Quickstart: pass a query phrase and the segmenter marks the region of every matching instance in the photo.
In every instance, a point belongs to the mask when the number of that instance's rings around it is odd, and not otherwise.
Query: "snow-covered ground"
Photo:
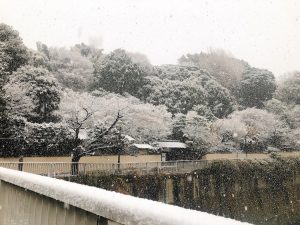
[[[93,213],[123,224],[134,225],[213,225],[217,224],[228,225],[248,224],[230,219],[221,217],[198,211],[185,209],[183,208],[162,203],[130,196],[93,187],[42,176],[3,168],[0,167],[0,180],[5,181],[35,192],[66,203]]]

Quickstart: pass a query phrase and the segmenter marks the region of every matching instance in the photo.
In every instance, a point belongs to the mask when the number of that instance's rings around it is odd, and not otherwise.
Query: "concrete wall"
[[[85,156],[80,159],[80,163],[117,163],[118,161],[118,156],[116,155],[110,155],[106,156]]]
[[[25,157],[23,158],[23,162],[71,162],[71,157],[65,156],[59,156],[57,157]]]
[[[295,151],[291,152],[281,152],[278,154],[282,157],[300,157],[300,151]]]
[[[161,155],[143,155],[135,156],[125,155],[121,155],[121,157],[120,161],[124,163],[135,162],[157,162],[161,161]]]
[[[14,158],[10,157],[8,158],[0,158],[0,162],[18,162],[19,160],[19,158]]]
[[[265,159],[270,158],[271,154],[269,153],[247,153],[249,154],[241,153],[208,153],[210,154],[206,154],[202,159],[207,160],[217,160],[228,159],[226,160],[235,159]],[[294,151],[292,152],[278,152],[277,154],[281,156],[282,157],[300,157],[300,151]]]
[[[269,154],[261,153],[252,153],[248,154],[242,153],[208,153],[210,154],[206,154],[202,159],[207,160],[217,160],[228,159],[226,160],[235,159],[266,159],[270,157],[270,155]]]

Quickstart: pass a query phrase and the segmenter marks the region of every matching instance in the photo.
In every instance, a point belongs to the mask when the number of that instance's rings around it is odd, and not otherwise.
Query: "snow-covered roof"
[[[183,149],[188,147],[187,146],[185,143],[173,141],[169,141],[167,142],[157,142],[158,146],[158,147],[163,148],[179,148]]]
[[[148,144],[134,144],[132,145],[140,149],[156,149],[154,147]]]
[[[10,183],[23,188],[74,206],[84,210],[104,217],[122,224],[131,225],[148,225],[152,224],[159,225],[213,225],[217,224],[228,225],[245,225],[249,223],[243,223],[235,220],[214,215],[198,211],[186,209],[180,207],[140,198],[109,191],[102,189],[52,178],[13,170],[0,167],[0,180]]]
[[[132,137],[128,135],[125,135],[125,137],[123,137],[129,141],[134,141],[136,140]]]
[[[267,147],[267,151],[274,152],[280,152],[281,150],[277,148],[269,146]]]

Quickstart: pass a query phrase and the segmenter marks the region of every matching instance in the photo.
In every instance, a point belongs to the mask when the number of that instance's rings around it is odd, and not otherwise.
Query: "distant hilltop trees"
[[[0,155],[5,156],[32,155],[59,155],[70,154],[72,149],[82,143],[79,133],[87,130],[88,140],[96,137],[95,133],[108,127],[119,112],[122,116],[114,128],[119,133],[132,136],[141,143],[149,143],[157,140],[170,139],[180,140],[187,138],[192,142],[194,150],[203,152],[226,143],[232,143],[233,148],[244,150],[243,140],[250,140],[257,145],[252,151],[262,151],[268,147],[299,149],[300,125],[300,72],[295,71],[288,74],[278,82],[270,71],[250,66],[247,62],[238,59],[228,53],[218,49],[211,49],[207,52],[183,55],[176,65],[153,66],[144,54],[129,52],[123,49],[118,49],[106,54],[100,49],[81,43],[69,48],[52,47],[37,41],[37,51],[29,49],[24,45],[17,31],[7,24],[0,24]],[[70,121],[81,122],[78,130],[74,129],[74,125]],[[84,120],[87,111],[90,115]]]

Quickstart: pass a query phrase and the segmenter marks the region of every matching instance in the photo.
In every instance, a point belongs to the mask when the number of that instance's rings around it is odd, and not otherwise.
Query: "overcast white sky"
[[[11,25],[18,30],[26,45],[31,48],[35,48],[35,42],[40,41],[51,46],[70,46],[78,42],[93,43],[107,52],[117,48],[123,48],[129,51],[145,53],[153,64],[176,63],[178,58],[183,54],[205,51],[210,47],[219,48],[229,51],[238,58],[244,59],[254,66],[269,69],[277,75],[292,70],[300,70],[300,1],[296,0],[213,0],[207,1],[193,0],[87,0],[0,0],[0,21]]]

